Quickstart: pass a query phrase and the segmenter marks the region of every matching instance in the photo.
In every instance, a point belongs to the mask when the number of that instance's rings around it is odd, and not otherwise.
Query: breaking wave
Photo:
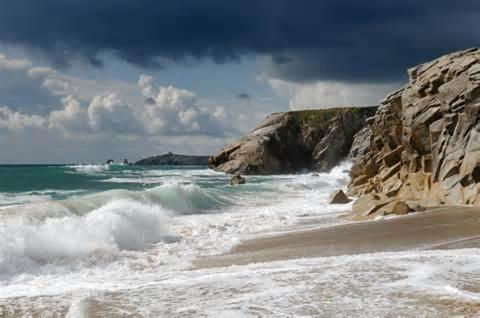
[[[0,216],[0,274],[7,275],[18,272],[27,272],[38,265],[70,263],[77,260],[93,261],[101,255],[100,259],[114,257],[123,251],[143,250],[169,236],[163,225],[167,219],[173,215],[197,213],[226,205],[230,202],[218,192],[203,189],[193,184],[166,184],[144,191],[113,190],[91,195],[60,201],[53,201],[13,206],[2,209]]]
[[[108,258],[116,255],[122,251],[143,249],[161,240],[166,234],[162,227],[163,222],[169,216],[170,212],[158,206],[144,204],[126,199],[120,199],[108,203],[84,215],[69,215],[61,217],[49,218],[42,221],[29,218],[14,218],[0,224],[0,275],[8,275],[19,272],[27,272],[41,265],[52,263],[62,264],[80,260],[87,260],[92,257]]]

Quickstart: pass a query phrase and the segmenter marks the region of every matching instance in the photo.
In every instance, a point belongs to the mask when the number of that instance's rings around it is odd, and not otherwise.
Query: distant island
[[[148,157],[135,162],[135,165],[204,165],[208,165],[208,160],[209,156],[200,156],[184,155],[174,154],[170,152],[166,154]]]

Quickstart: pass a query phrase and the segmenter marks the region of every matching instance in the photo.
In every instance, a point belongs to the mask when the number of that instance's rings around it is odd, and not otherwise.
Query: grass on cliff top
[[[293,120],[296,124],[301,125],[320,126],[328,123],[328,121],[335,117],[336,114],[340,111],[350,110],[355,113],[362,111],[362,110],[367,111],[374,109],[376,109],[376,105],[371,107],[359,107],[337,108],[323,109],[309,110],[293,111],[289,112]]]
[[[292,120],[299,125],[304,125],[317,126],[326,124],[330,120],[335,117],[339,110],[343,110],[346,108],[331,108],[329,109],[308,110],[294,111],[288,113],[292,116]],[[356,112],[360,108],[356,107],[351,109]]]
[[[322,110],[310,110],[298,111],[290,112],[292,119],[295,124],[300,125],[318,126],[324,124],[333,118],[337,114],[336,110],[332,109],[324,109]]]

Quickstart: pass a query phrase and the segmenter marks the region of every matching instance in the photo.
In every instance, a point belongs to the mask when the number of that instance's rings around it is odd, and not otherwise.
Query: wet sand
[[[443,207],[429,211],[398,217],[373,221],[352,223],[325,228],[290,232],[269,237],[260,238],[244,242],[235,247],[229,253],[217,256],[202,258],[194,261],[194,267],[201,268],[224,267],[228,266],[309,257],[321,257],[381,252],[402,251],[416,249],[450,249],[480,247],[480,208],[468,207]]]

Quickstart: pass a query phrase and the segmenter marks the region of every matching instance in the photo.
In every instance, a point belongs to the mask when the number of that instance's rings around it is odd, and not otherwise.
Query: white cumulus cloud
[[[44,128],[45,124],[46,124],[46,120],[40,116],[36,115],[29,115],[20,113],[12,110],[5,106],[0,106],[0,129],[17,130],[23,130],[27,128]]]
[[[154,84],[152,77],[142,75],[139,79],[138,83],[141,89],[144,99],[143,121],[148,132],[152,134],[158,133],[162,134],[187,134],[191,133],[204,134],[216,134],[221,133],[222,121],[226,119],[225,112],[221,107],[216,107],[212,109],[202,108],[197,105],[197,98],[196,94],[188,90],[176,88],[172,86],[163,87]]]
[[[88,122],[88,118],[87,109],[81,105],[80,101],[72,96],[69,96],[62,99],[62,103],[64,107],[64,109],[51,112],[49,116],[49,127],[58,129],[62,131],[66,134],[70,132],[84,132],[89,130]]]
[[[114,93],[106,96],[97,96],[93,99],[88,108],[89,125],[94,132],[132,133],[142,133],[142,128],[135,109],[119,98]]]

